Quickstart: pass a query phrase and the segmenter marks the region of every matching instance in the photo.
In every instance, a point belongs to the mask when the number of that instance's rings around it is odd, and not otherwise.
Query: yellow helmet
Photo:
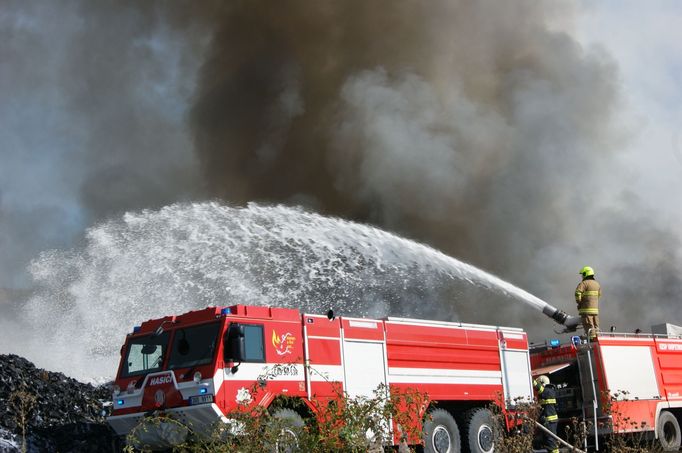
[[[596,274],[595,273],[592,267],[586,266],[584,266],[579,272],[583,277],[593,276]]]
[[[533,382],[534,387],[538,389],[547,385],[550,383],[550,379],[545,375],[540,375],[542,376],[537,377]]]

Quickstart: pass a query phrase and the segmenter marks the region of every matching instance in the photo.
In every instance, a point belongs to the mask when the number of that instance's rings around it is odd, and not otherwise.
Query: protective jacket
[[[546,386],[541,386],[538,390],[539,403],[541,406],[540,420],[545,424],[551,423],[555,423],[558,421],[558,417],[556,409],[556,392],[554,387],[551,383]]]
[[[598,315],[599,313],[598,308],[599,300],[601,296],[601,291],[599,283],[594,278],[587,277],[580,282],[577,287],[575,293],[575,297],[578,308],[578,313],[581,315]]]

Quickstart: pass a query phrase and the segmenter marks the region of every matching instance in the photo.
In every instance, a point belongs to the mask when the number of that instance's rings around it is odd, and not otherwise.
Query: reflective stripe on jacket
[[[599,283],[593,279],[588,278],[581,281],[578,285],[575,292],[575,299],[578,306],[578,313],[581,315],[598,315],[598,305],[601,294],[601,289]]]

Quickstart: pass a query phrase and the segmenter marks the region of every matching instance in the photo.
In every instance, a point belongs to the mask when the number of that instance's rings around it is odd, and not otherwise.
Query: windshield
[[[159,336],[150,335],[129,339],[126,357],[122,371],[122,377],[145,374],[156,371],[161,371],[168,343],[169,336],[168,332],[164,332]]]
[[[176,329],[171,353],[168,368],[172,369],[193,367],[211,363],[216,349],[219,324],[215,322],[192,327]]]

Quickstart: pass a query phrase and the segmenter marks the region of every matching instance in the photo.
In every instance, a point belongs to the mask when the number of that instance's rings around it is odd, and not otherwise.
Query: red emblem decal
[[[279,336],[273,329],[272,339],[272,343],[274,347],[277,354],[280,355],[291,354],[296,338],[290,333],[285,333]]]

